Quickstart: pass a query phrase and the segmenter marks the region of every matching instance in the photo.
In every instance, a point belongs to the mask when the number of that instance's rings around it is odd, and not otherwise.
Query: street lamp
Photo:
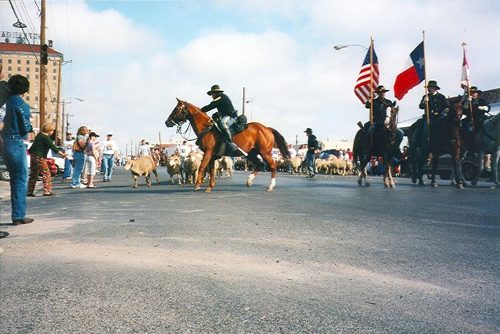
[[[338,51],[339,50],[352,46],[360,47],[366,49],[364,50],[368,50],[369,49],[365,46],[357,44],[348,44],[346,45],[334,45],[334,49]]]

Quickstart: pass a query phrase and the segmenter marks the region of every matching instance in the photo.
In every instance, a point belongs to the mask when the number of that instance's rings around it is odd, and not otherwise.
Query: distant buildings
[[[39,123],[39,107],[40,85],[40,45],[9,43],[1,43],[0,44],[0,65],[2,65],[2,74],[6,80],[15,74],[20,74],[27,77],[30,82],[30,91],[23,96],[24,100],[30,105],[33,117],[32,122],[35,131],[38,131]],[[60,112],[60,102],[59,104],[61,77],[61,67],[63,60],[63,54],[50,47],[48,49],[48,63],[46,67],[45,106],[46,119],[57,123],[57,130],[61,131],[63,122]]]

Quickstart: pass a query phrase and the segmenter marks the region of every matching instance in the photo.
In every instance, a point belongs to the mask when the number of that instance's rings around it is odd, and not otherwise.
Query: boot
[[[228,150],[231,154],[232,153],[239,149],[238,148],[233,142],[231,133],[227,125],[222,122],[219,122],[219,127],[223,136],[226,140]]]

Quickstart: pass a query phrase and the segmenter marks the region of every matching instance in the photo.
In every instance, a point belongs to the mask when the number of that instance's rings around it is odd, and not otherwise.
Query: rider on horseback
[[[426,110],[426,102],[429,106],[429,117],[431,124],[435,121],[440,120],[446,117],[449,111],[450,106],[448,101],[444,95],[438,92],[440,88],[435,80],[430,80],[427,85],[428,94],[424,95],[419,105],[419,109]],[[424,113],[424,118],[426,117]]]
[[[396,101],[392,102],[388,99],[385,98],[385,93],[389,91],[383,85],[379,85],[374,92],[377,94],[377,97],[373,99],[373,127],[369,127],[370,123],[369,122],[365,123],[365,129],[368,129],[367,133],[369,137],[373,134],[375,136],[383,135],[383,131],[385,128],[385,123],[387,115],[387,109],[396,106]],[[401,129],[397,129],[398,135],[398,139],[399,143],[403,140],[404,133]],[[371,106],[371,100],[367,100],[364,106],[369,110]]]
[[[466,118],[462,122],[462,127],[467,143],[470,144],[472,140],[473,133],[477,133],[481,124],[487,117],[485,114],[489,112],[490,108],[489,104],[485,100],[480,97],[482,91],[478,90],[476,86],[472,86],[470,89],[470,96],[465,95],[462,101],[462,105]],[[470,107],[472,105],[472,112],[471,114]]]
[[[231,101],[227,95],[223,93],[223,89],[220,89],[219,85],[213,85],[207,93],[208,95],[212,96],[213,101],[209,104],[200,109],[205,113],[213,109],[217,108],[218,112],[214,113],[212,117],[217,123],[219,129],[225,138],[230,152],[238,151],[238,147],[233,143],[232,139],[232,135],[230,130],[230,126],[235,123],[237,117],[237,113],[234,108]]]

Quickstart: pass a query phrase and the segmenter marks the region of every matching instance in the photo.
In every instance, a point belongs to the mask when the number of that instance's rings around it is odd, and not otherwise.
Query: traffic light
[[[40,53],[41,59],[41,63],[45,65],[49,64],[48,63],[48,46],[47,44],[43,44],[41,47],[41,55]]]

